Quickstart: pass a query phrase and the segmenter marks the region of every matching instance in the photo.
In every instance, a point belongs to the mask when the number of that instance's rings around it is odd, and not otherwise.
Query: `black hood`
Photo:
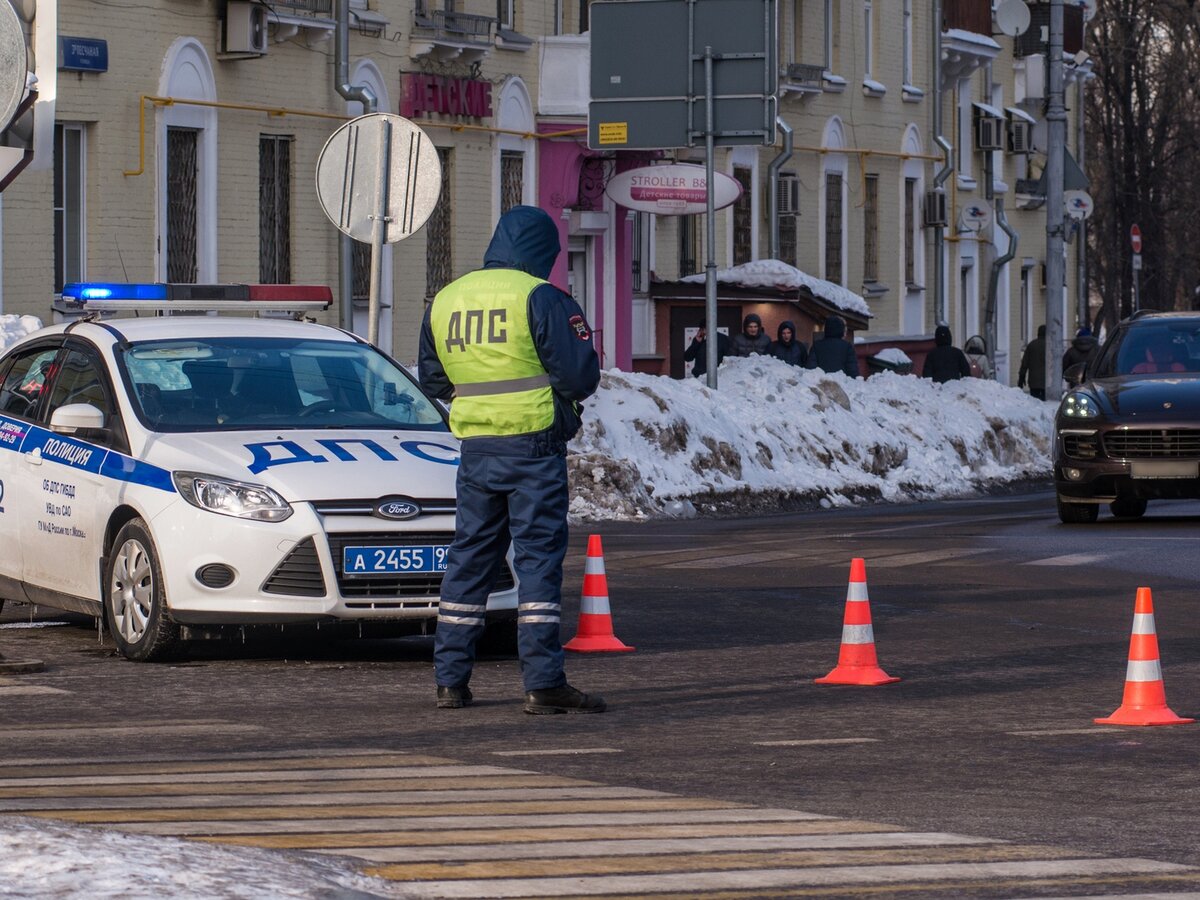
[[[794,324],[791,320],[781,322],[777,330],[777,338],[781,343],[784,342],[783,333],[784,329],[790,329],[792,333],[791,343],[796,340],[796,329]]]
[[[952,334],[949,326],[944,325],[940,325],[936,327],[934,335],[935,339],[936,346],[948,346],[952,344]]]
[[[759,333],[762,334],[762,323],[761,319],[757,314],[751,313],[744,317],[742,329],[743,333],[746,333],[749,324],[754,323],[758,324],[760,331]]]
[[[824,337],[827,339],[838,339],[843,338],[846,332],[846,321],[839,316],[834,315],[828,318],[824,324]]]
[[[513,268],[542,279],[548,278],[560,250],[558,230],[552,218],[540,208],[517,205],[501,216],[485,255],[485,268]]]

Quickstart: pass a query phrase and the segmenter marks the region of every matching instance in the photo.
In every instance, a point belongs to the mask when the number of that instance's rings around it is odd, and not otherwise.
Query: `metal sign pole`
[[[388,222],[392,219],[387,215],[390,201],[390,166],[391,122],[384,118],[379,134],[379,164],[377,184],[376,211],[372,217],[372,256],[368,316],[368,341],[374,346],[378,345],[382,285],[383,253]]]
[[[718,385],[717,377],[718,355],[717,288],[715,255],[716,247],[715,215],[713,194],[714,176],[714,157],[715,137],[714,133],[713,62],[712,46],[706,46],[704,55],[706,106],[706,265],[706,345],[707,385],[714,390]]]

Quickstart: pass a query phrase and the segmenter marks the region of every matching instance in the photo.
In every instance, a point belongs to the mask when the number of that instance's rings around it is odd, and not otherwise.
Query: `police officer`
[[[536,207],[516,206],[501,217],[485,256],[485,267],[457,279],[438,293],[426,313],[420,339],[419,375],[424,390],[440,399],[451,399],[450,426],[463,445],[457,480],[457,522],[442,587],[435,641],[435,669],[438,708],[460,708],[471,704],[470,680],[477,641],[484,627],[486,601],[511,536],[519,585],[518,644],[527,713],[602,713],[605,701],[567,685],[560,636],[562,565],[566,550],[568,497],[566,445],[580,427],[580,402],[593,394],[599,382],[599,364],[585,315],[573,299],[546,281],[561,248],[556,227],[549,215]]]

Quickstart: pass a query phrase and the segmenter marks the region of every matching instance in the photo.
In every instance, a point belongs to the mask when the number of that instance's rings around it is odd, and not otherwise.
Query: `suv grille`
[[[1104,448],[1108,456],[1118,458],[1200,458],[1200,429],[1154,429],[1150,430],[1125,430],[1109,432],[1104,435]]]
[[[1094,433],[1085,435],[1079,434],[1062,434],[1063,450],[1067,456],[1078,459],[1089,460],[1094,459],[1098,452],[1098,442],[1097,437]]]
[[[262,592],[297,596],[324,597],[326,593],[321,567],[313,539],[310,536],[295,546],[267,579],[262,588]]]
[[[344,597],[365,599],[436,598],[439,594],[443,575],[439,573],[413,574],[393,574],[364,577],[347,577],[343,570],[345,546],[396,546],[449,544],[454,536],[449,532],[384,532],[380,533],[331,533],[327,535],[339,589]],[[512,588],[515,583],[507,562],[503,560],[493,590],[500,591]],[[365,605],[379,607],[378,603],[369,603]],[[430,603],[430,609],[436,609],[436,603]],[[406,602],[406,608],[414,605]]]

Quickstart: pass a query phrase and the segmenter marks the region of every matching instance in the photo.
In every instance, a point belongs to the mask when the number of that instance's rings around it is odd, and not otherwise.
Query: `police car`
[[[394,620],[417,632],[432,631],[455,517],[455,478],[459,452],[441,407],[426,397],[406,370],[357,336],[298,317],[331,304],[329,288],[286,285],[92,284],[67,285],[62,301],[82,317],[32,333],[0,355],[0,597],[102,616],[122,655],[135,661],[162,658],[186,639],[222,625],[340,620]],[[510,561],[489,600],[489,628],[511,633],[517,602]],[[269,318],[212,314],[229,311],[275,313]]]

